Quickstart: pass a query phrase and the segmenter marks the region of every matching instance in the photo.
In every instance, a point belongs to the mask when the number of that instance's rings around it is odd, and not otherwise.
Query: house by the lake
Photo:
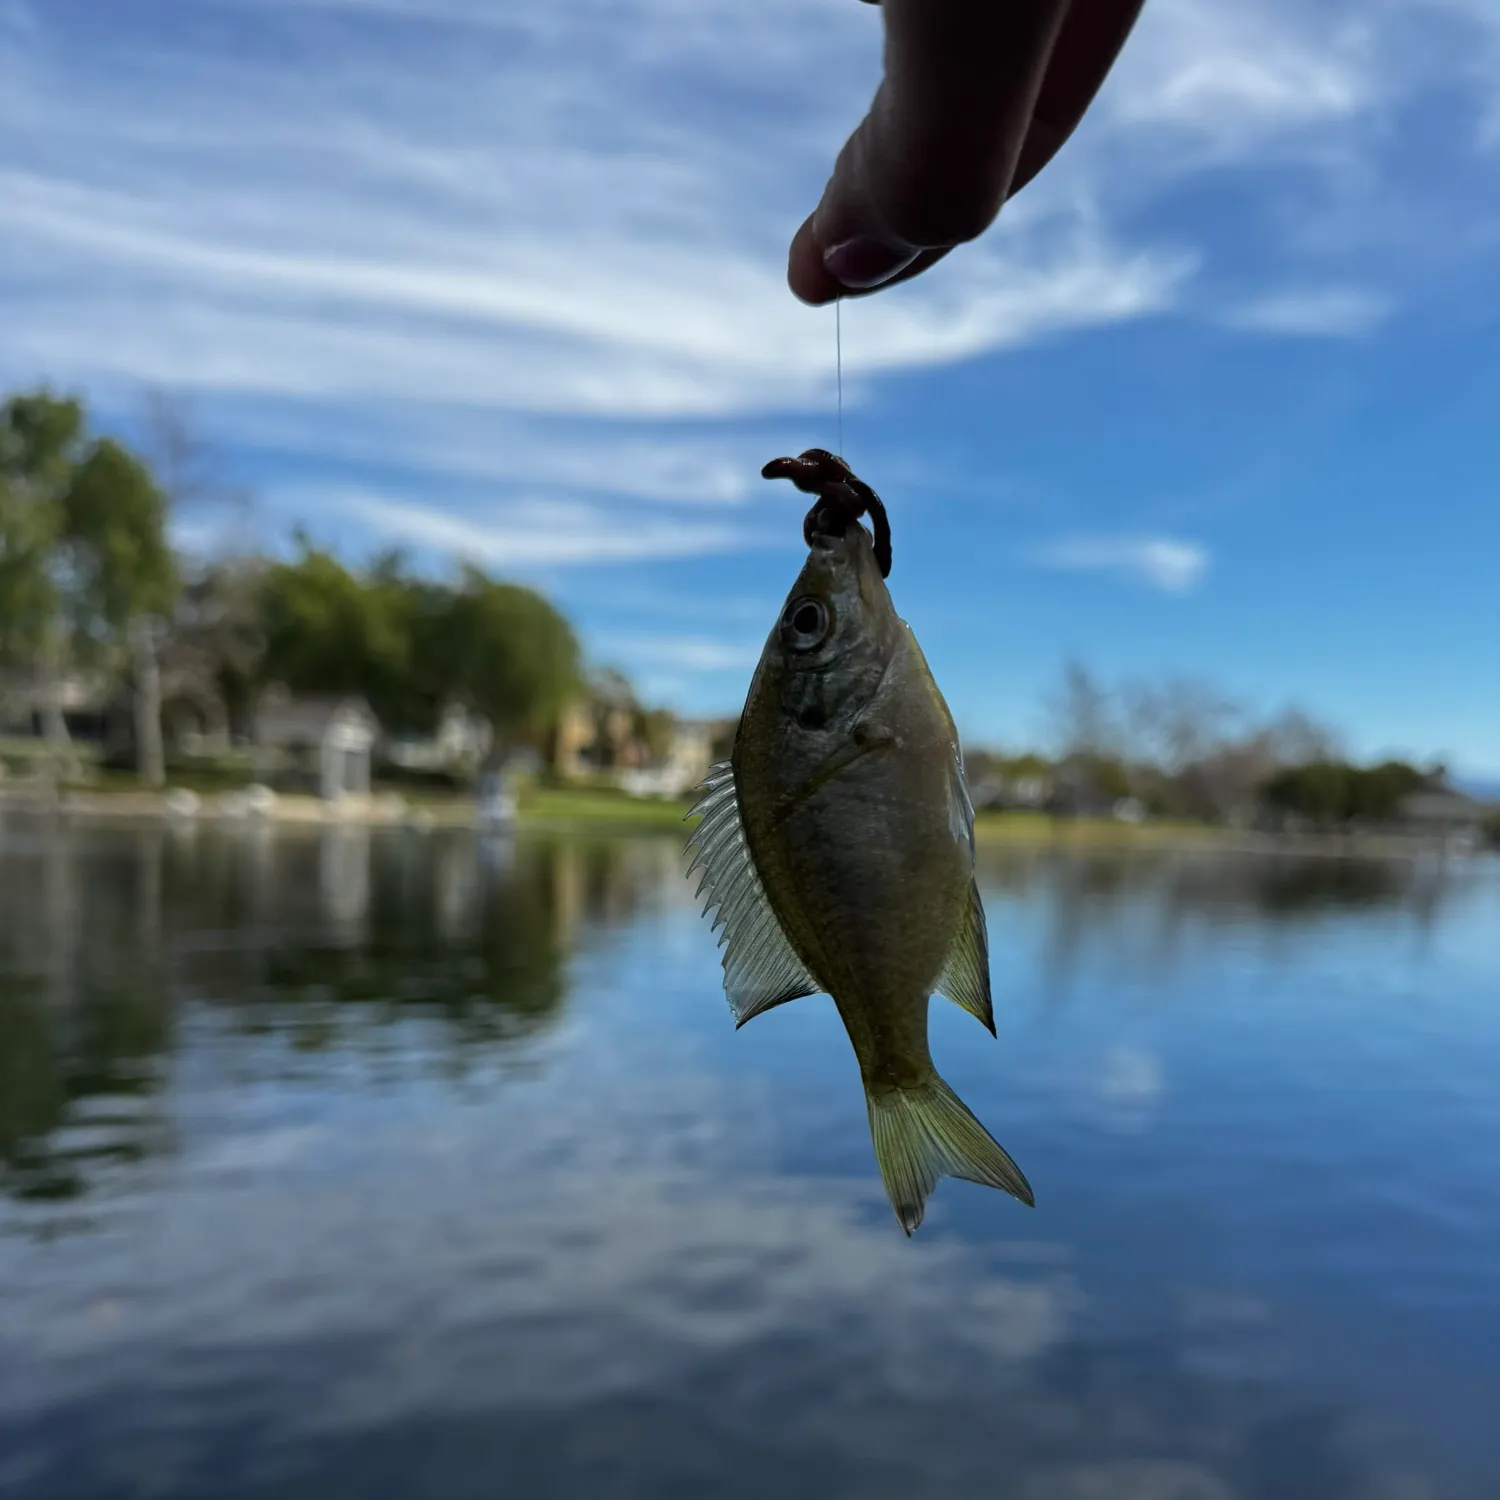
[[[1485,804],[1449,786],[1433,786],[1410,794],[1401,801],[1398,814],[1401,827],[1406,833],[1427,839],[1454,851],[1477,850],[1484,841],[1487,813]]]
[[[390,737],[384,744],[383,756],[390,764],[408,770],[438,772],[471,773],[484,763],[494,744],[493,731],[488,719],[459,703],[453,702],[444,707],[431,735]]]
[[[657,763],[619,772],[616,779],[621,789],[634,795],[666,797],[685,796],[701,783],[712,762],[713,742],[719,726],[714,722],[679,720],[673,723],[666,752]]]
[[[254,716],[252,736],[263,780],[309,789],[326,799],[335,800],[348,795],[366,795],[370,792],[373,751],[380,734],[380,725],[365,699],[352,695],[304,695],[273,687],[262,696]]]

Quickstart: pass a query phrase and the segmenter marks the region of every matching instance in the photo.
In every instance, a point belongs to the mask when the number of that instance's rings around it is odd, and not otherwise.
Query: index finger
[[[1038,174],[1077,127],[1117,59],[1143,7],[1144,0],[1073,0],[1049,60],[1007,196],[1014,196]]]
[[[789,252],[788,281],[796,296],[815,304],[880,289],[924,272],[955,245],[982,233],[999,213],[1001,203],[1037,174],[1073,131],[1108,73],[1142,6],[1142,0],[1086,0],[998,4],[990,0],[886,0],[886,74],[871,109],[842,151],[818,209],[798,230]],[[869,286],[838,280],[823,261],[829,248],[857,239],[876,242],[901,269]]]

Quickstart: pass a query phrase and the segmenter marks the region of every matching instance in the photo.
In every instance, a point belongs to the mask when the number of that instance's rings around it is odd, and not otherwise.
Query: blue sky
[[[461,552],[548,589],[575,618],[593,658],[623,665],[650,694],[688,712],[733,712],[799,559],[799,497],[756,476],[767,457],[835,442],[833,310],[801,307],[783,287],[784,249],[878,78],[879,11],[845,0],[88,0],[0,0],[0,381],[51,380],[86,392],[104,421],[130,430],[148,386],[176,394],[255,500],[251,524],[271,544],[298,522],[356,556],[396,543],[437,567]],[[1007,745],[1041,736],[1040,699],[1073,656],[1107,677],[1204,676],[1260,712],[1294,701],[1339,728],[1352,752],[1441,754],[1473,773],[1500,774],[1500,7],[1491,0],[1153,0],[1088,121],[987,237],[918,281],[844,311],[846,456],[888,500],[895,537],[894,588],[968,737]]]

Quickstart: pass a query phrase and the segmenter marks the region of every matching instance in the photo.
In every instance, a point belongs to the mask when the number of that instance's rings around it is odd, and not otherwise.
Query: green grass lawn
[[[664,800],[637,798],[606,790],[546,788],[534,788],[523,797],[520,816],[523,822],[539,823],[608,824],[676,831],[686,835],[689,826],[683,821],[692,801]]]
[[[1138,845],[1167,842],[1210,841],[1223,835],[1224,830],[1183,821],[1163,820],[1134,825],[1107,818],[1052,819],[1043,813],[981,813],[976,821],[976,838],[983,842],[1043,843],[1056,842],[1095,845]],[[662,801],[635,798],[605,790],[539,788],[530,792],[522,804],[522,821],[555,824],[606,823],[684,831],[690,826],[683,821],[692,800]]]
[[[1021,812],[983,813],[976,820],[976,838],[982,843],[1055,844],[1090,846],[1143,846],[1211,841],[1224,837],[1227,830],[1183,821],[1157,820],[1135,826],[1108,818],[1054,819],[1042,813]],[[684,819],[694,798],[663,800],[633,797],[608,788],[532,786],[523,792],[519,816],[523,825],[542,827],[603,827],[670,832],[686,837],[690,826]],[[376,784],[376,793],[397,792],[412,808],[424,808],[441,817],[445,812],[462,819],[476,806],[472,792],[432,790],[401,784]],[[170,786],[187,788],[209,796],[236,789],[243,782],[212,772],[201,774],[174,772],[167,778]],[[85,790],[103,794],[141,791],[131,772],[96,771]]]
[[[1092,845],[1144,845],[1156,843],[1192,841],[1210,841],[1224,836],[1226,829],[1180,820],[1162,819],[1133,824],[1106,817],[1053,818],[1044,813],[1024,812],[987,812],[977,815],[975,827],[976,840],[987,843],[1000,842],[1028,843],[1049,842]]]

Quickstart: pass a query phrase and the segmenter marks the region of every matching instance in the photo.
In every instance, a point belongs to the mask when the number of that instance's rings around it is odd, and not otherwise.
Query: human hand
[[[819,206],[796,233],[789,252],[788,283],[798,298],[815,305],[880,289],[924,272],[956,245],[976,238],[992,224],[1005,200],[1037,175],[1073,131],[1097,92],[1131,30],[1144,0],[884,0],[885,73],[869,112],[841,151]]]

